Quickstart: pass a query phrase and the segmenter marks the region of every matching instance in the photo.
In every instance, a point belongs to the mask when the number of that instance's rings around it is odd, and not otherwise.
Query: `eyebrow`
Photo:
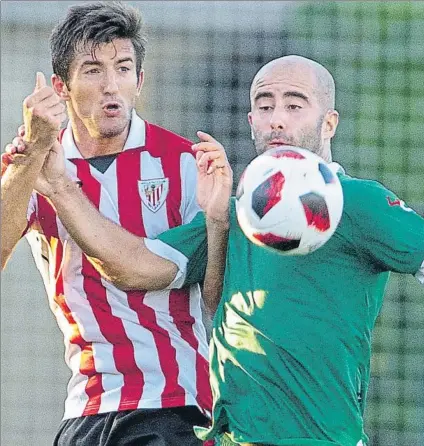
[[[309,98],[304,94],[300,92],[296,91],[288,91],[283,94],[284,98],[295,97],[301,99],[308,103],[309,103]],[[260,92],[255,95],[255,96],[254,100],[257,101],[262,98],[273,98],[274,94],[270,92]]]
[[[274,96],[274,94],[269,92],[260,92],[255,95],[254,100],[255,102],[262,98],[273,98]]]
[[[304,100],[304,101],[309,103],[309,98],[304,94],[300,92],[296,91],[288,91],[283,94],[283,97],[295,97]]]
[[[81,68],[89,66],[101,66],[102,64],[103,63],[97,60],[86,60],[81,64]],[[116,64],[118,64],[126,62],[130,62],[134,63],[134,61],[132,57],[125,57],[118,59],[116,62]]]

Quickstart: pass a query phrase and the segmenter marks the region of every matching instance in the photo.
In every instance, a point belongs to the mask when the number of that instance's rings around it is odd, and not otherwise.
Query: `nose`
[[[279,107],[275,107],[272,114],[270,122],[270,127],[271,125],[272,130],[282,130],[285,128],[286,124],[286,113],[284,109],[284,108]]]
[[[113,95],[113,94],[117,93],[118,89],[119,89],[117,79],[116,73],[114,71],[110,71],[105,73],[105,75],[103,87],[104,93]]]

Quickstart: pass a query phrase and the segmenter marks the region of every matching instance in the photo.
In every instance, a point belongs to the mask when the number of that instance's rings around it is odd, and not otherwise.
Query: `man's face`
[[[91,136],[97,138],[111,138],[119,135],[127,129],[136,100],[141,88],[141,77],[137,80],[136,67],[136,57],[132,43],[129,39],[116,39],[112,43],[100,45],[95,51],[94,56],[88,50],[83,50],[76,55],[70,67],[69,94],[70,105],[73,110],[73,120],[82,123],[86,128]]]
[[[255,79],[251,91],[251,111],[248,116],[258,155],[270,149],[283,145],[302,147],[324,157],[323,123],[325,118],[325,114],[319,104],[315,91],[315,80],[312,73],[291,67],[286,68],[277,66],[269,69]]]

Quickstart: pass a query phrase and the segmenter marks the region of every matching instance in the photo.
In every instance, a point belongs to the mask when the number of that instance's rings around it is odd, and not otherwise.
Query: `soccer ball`
[[[236,209],[239,225],[249,240],[256,244],[285,255],[303,255],[313,252],[326,243],[336,230],[341,218],[343,207],[343,192],[337,175],[331,171],[326,162],[318,156],[307,150],[289,146],[281,146],[261,154],[248,165],[241,177],[236,194]]]

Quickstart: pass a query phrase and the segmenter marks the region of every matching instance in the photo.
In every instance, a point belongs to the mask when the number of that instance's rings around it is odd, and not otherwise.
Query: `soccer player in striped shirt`
[[[152,238],[168,229],[191,221],[199,210],[196,198],[196,165],[190,141],[144,120],[135,113],[134,106],[143,84],[143,64],[146,40],[140,14],[136,9],[117,3],[105,3],[75,5],[52,33],[53,89],[47,86],[43,75],[39,72],[34,91],[24,102],[26,152],[15,157],[14,164],[7,167],[2,178],[2,264],[3,268],[22,234],[26,233],[47,290],[51,308],[64,335],[66,350],[66,361],[72,372],[68,387],[64,418],[54,445],[118,445],[135,444],[188,446],[203,444],[194,436],[193,425],[206,423],[211,410],[206,334],[202,319],[199,284],[176,289],[154,274],[147,278],[143,291],[134,280],[134,266],[143,261],[132,246],[115,239],[101,221],[92,220],[84,207],[89,205],[128,236]],[[47,167],[59,161],[71,181],[60,192],[38,176],[44,163]],[[74,225],[84,228],[99,246],[107,246],[107,250],[97,257],[86,253],[82,239],[74,236]],[[60,195],[77,187],[81,203]],[[65,111],[61,101],[66,102],[69,125],[58,135]],[[71,218],[58,205],[69,206]],[[81,205],[77,212],[71,207]]]

